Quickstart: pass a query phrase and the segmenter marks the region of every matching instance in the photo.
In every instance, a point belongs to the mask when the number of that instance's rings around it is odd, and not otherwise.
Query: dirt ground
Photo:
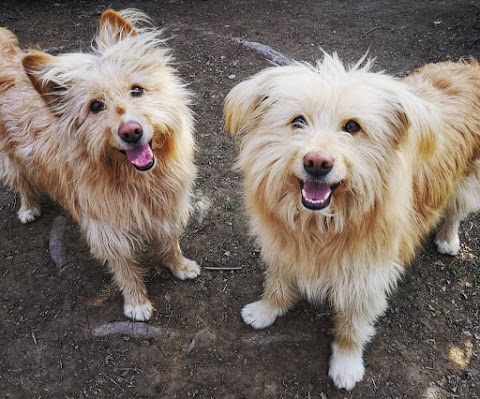
[[[231,40],[235,36],[268,44],[292,58],[309,61],[320,56],[319,45],[329,52],[337,51],[344,60],[356,61],[370,48],[370,55],[377,57],[377,67],[400,76],[425,63],[468,56],[480,57],[480,4],[477,0],[423,1],[413,0],[181,1],[35,1],[2,0],[0,25],[10,27],[25,45],[36,44],[53,53],[88,49],[101,11],[108,5],[118,9],[133,7],[146,11],[158,25],[166,27],[180,72],[196,94],[198,193],[209,207],[203,216],[192,219],[182,240],[185,253],[205,267],[235,267],[233,271],[204,270],[196,281],[180,282],[167,273],[147,275],[147,287],[157,310],[149,324],[156,334],[146,339],[123,336],[94,336],[96,326],[122,320],[122,299],[103,266],[92,259],[76,225],[69,220],[66,233],[67,250],[72,263],[59,272],[49,257],[48,239],[53,219],[64,212],[46,197],[43,202],[44,217],[28,226],[21,225],[16,217],[18,198],[12,190],[0,189],[0,398],[298,398],[339,399],[404,398],[421,399],[480,398],[480,283],[479,276],[480,236],[479,215],[474,215],[462,224],[462,257],[449,257],[436,254],[429,238],[390,300],[390,309],[377,324],[378,332],[364,354],[367,370],[364,380],[351,392],[337,390],[327,376],[332,324],[328,306],[315,307],[304,302],[265,331],[255,331],[241,321],[240,307],[256,299],[262,292],[263,270],[257,251],[248,235],[242,207],[241,176],[231,169],[237,152],[232,139],[222,132],[222,100],[232,86],[268,65],[266,61]],[[154,253],[144,253],[144,266],[152,266],[158,261]]]

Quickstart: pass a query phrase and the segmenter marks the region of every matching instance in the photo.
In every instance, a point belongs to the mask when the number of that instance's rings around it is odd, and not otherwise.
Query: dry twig
[[[51,258],[59,269],[63,268],[63,267],[69,263],[66,253],[64,238],[66,225],[66,218],[62,216],[58,216],[54,219],[51,231],[49,241],[49,250]]]
[[[268,46],[257,42],[250,41],[240,38],[234,38],[235,41],[240,44],[247,48],[252,50],[268,60],[276,64],[281,66],[288,65],[292,64],[294,61]]]

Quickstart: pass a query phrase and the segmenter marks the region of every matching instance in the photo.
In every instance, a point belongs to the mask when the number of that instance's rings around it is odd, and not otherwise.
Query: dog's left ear
[[[36,90],[42,97],[48,105],[54,104],[58,101],[59,95],[66,89],[61,84],[50,77],[47,76],[54,66],[58,66],[60,62],[57,57],[38,51],[29,53],[21,60],[26,73]]]
[[[129,36],[137,36],[137,31],[134,25],[120,14],[112,9],[108,9],[102,13],[100,18],[98,35],[97,39],[97,43],[101,43],[105,47],[109,47]]]

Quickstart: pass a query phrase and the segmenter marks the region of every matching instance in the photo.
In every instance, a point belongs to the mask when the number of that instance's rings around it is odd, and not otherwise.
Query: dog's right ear
[[[273,67],[259,73],[251,78],[236,85],[227,95],[224,102],[224,127],[225,131],[234,135],[240,135],[252,130],[255,123],[268,106],[269,101],[269,87],[268,83],[272,77],[278,73],[279,67]]]
[[[30,52],[22,60],[23,67],[27,75],[35,88],[49,106],[56,103],[60,94],[66,89],[61,85],[48,77],[48,72],[52,70],[53,67],[59,64],[59,61],[57,57],[41,52]]]
[[[134,25],[120,14],[112,9],[108,9],[102,13],[100,18],[98,35],[97,39],[97,43],[101,44],[105,48],[111,47],[118,42],[129,36],[137,36],[137,31]],[[132,11],[129,11],[130,14],[136,14]]]

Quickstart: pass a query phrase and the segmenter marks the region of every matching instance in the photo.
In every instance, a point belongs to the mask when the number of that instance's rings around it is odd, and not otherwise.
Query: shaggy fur
[[[190,213],[190,192],[196,171],[193,161],[194,150],[192,113],[189,109],[189,94],[169,63],[170,58],[159,30],[145,26],[146,16],[134,10],[126,10],[120,13],[108,9],[102,15],[91,53],[76,53],[54,56],[41,52],[22,52],[14,35],[6,29],[0,28],[0,179],[20,193],[21,204],[18,216],[22,223],[32,222],[41,214],[37,200],[40,193],[45,192],[66,209],[83,230],[93,255],[102,262],[107,262],[124,296],[124,314],[135,320],[149,320],[153,309],[147,295],[140,268],[135,259],[136,252],[149,241],[155,245],[165,265],[180,279],[196,277],[201,271],[196,263],[183,257],[177,240]]]
[[[436,243],[440,252],[455,255],[459,250],[458,228],[460,220],[480,206],[480,69],[476,61],[427,65],[401,81],[382,73],[372,73],[368,61],[346,68],[336,56],[327,55],[315,66],[301,64],[267,69],[234,87],[226,98],[225,109],[226,130],[237,136],[240,146],[238,165],[245,175],[244,189],[252,233],[257,239],[266,268],[266,283],[262,299],[243,307],[243,320],[255,328],[267,327],[294,305],[301,294],[312,301],[328,300],[334,308],[335,325],[329,374],[338,388],[352,389],[364,374],[362,351],[374,333],[373,323],[387,308],[387,297],[423,239],[437,225]]]

